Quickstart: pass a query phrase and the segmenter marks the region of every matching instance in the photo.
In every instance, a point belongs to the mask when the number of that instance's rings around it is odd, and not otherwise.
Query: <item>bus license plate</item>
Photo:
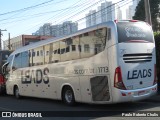
[[[138,95],[141,95],[145,94],[145,90],[141,91],[140,92],[139,90]]]

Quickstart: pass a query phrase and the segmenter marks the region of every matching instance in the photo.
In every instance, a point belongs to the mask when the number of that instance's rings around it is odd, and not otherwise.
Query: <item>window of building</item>
[[[32,57],[35,57],[35,51],[33,49],[32,53]]]
[[[90,52],[90,49],[89,44],[85,44],[84,47],[84,52]]]
[[[50,55],[49,54],[49,51],[46,51],[46,56]]]
[[[57,54],[57,50],[54,50],[54,54]]]
[[[60,42],[58,41],[59,42],[55,42],[52,44],[54,53],[51,58],[52,58],[51,61],[52,63],[56,63],[60,61]]]
[[[68,52],[70,52],[70,46],[67,46],[66,50],[66,54]]]
[[[100,44],[95,44],[95,54],[97,54],[101,52],[102,50],[102,45]]]
[[[64,54],[65,52],[65,48],[61,49],[61,54]]]
[[[37,56],[39,56],[39,51],[37,51]]]
[[[43,56],[44,53],[42,49],[40,52],[40,56]]]
[[[106,42],[106,38],[107,28],[101,28],[96,30],[95,30],[88,32],[87,31],[88,36],[86,35],[87,36],[82,36],[80,39],[80,43],[81,47],[80,57],[83,58],[90,57],[103,51],[105,47]],[[85,33],[83,34],[85,35]]]
[[[88,32],[83,34],[85,35],[83,36],[88,36]]]
[[[45,59],[44,63],[46,64],[50,63],[50,59],[49,54],[50,56],[49,52],[50,54],[50,44],[46,44],[48,45],[44,45],[45,56],[44,61]]]
[[[63,40],[61,40],[60,43],[60,50],[61,48],[60,55],[60,59],[61,57],[60,61],[66,61],[67,60],[67,56],[66,55],[65,50],[67,46],[67,40],[69,45],[69,41],[71,41],[71,39],[67,38],[69,39]]]
[[[76,51],[76,46],[74,45],[72,45],[72,51]]]
[[[41,47],[38,47],[34,49],[31,50],[34,51],[38,51],[36,53],[38,54],[36,56],[32,56],[29,61],[30,61],[30,65],[34,66],[39,65],[40,65],[44,64],[44,60],[45,56],[44,55],[44,51],[43,53],[44,49],[42,45]]]

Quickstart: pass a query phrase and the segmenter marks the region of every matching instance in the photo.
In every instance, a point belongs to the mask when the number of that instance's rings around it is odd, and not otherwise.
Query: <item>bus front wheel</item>
[[[63,89],[62,98],[62,100],[68,105],[72,106],[75,105],[75,99],[73,91],[71,87],[67,86]]]

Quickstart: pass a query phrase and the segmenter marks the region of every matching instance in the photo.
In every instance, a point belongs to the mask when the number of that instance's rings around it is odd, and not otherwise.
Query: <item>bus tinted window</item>
[[[22,67],[21,62],[22,64],[21,59],[21,53],[17,53],[15,56],[12,69],[14,69],[14,70]]]
[[[117,23],[118,39],[119,43],[124,42],[128,42],[136,40],[138,43],[138,40],[142,41],[141,40],[148,42],[153,42],[153,34],[151,29],[150,26],[145,23],[141,22],[120,22],[118,23]]]
[[[21,53],[21,63],[22,61],[21,66],[22,68],[27,67],[29,67],[29,52],[27,51],[25,51]]]

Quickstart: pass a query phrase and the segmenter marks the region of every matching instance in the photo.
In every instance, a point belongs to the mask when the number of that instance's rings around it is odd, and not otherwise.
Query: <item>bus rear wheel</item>
[[[15,85],[14,91],[14,95],[18,100],[20,97],[19,92],[19,88],[16,86]]]
[[[72,106],[75,105],[75,99],[73,91],[71,87],[68,86],[64,88],[62,96],[62,99],[64,102],[65,103],[68,105]]]

